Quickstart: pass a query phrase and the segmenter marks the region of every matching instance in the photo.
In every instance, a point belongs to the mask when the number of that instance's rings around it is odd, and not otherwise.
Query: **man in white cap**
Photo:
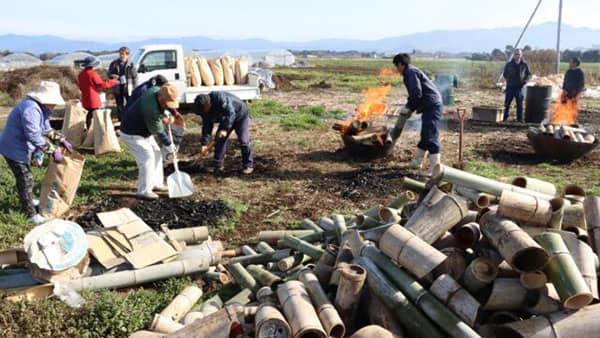
[[[42,223],[47,220],[37,213],[33,199],[33,177],[30,166],[41,167],[43,163],[44,154],[51,154],[56,162],[63,162],[63,156],[61,150],[56,147],[60,146],[71,152],[72,147],[62,134],[50,127],[49,118],[56,105],[64,105],[64,100],[61,95],[59,86],[56,82],[42,81],[36,90],[28,93],[26,98],[16,105],[8,116],[6,124],[0,136],[0,154],[4,157],[15,177],[22,212],[26,214],[34,224]]]

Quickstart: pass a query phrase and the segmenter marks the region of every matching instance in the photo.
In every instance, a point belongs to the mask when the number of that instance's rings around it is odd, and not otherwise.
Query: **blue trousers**
[[[430,153],[428,154],[435,154],[439,153],[441,148],[439,134],[439,126],[443,112],[443,106],[440,104],[425,108],[422,112],[422,123],[420,136],[420,140],[417,146],[421,149]]]
[[[513,99],[516,100],[517,120],[521,122],[523,121],[523,101],[524,97],[522,88],[508,88],[507,86],[505,93],[505,106],[503,120],[506,121],[509,117],[509,112]]]
[[[234,123],[232,129],[227,131],[229,132],[225,138],[217,138],[216,140],[214,156],[214,165],[218,167],[224,166],[223,165],[229,137],[232,131],[236,132],[242,155],[243,168],[253,167],[253,157],[250,143],[249,120],[249,114],[246,117]]]

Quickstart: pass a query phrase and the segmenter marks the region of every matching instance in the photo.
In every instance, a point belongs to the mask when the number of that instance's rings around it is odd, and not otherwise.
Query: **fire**
[[[564,103],[560,101],[555,105],[554,110],[551,117],[551,123],[556,125],[561,124],[569,125],[576,124],[579,107],[579,101],[577,97],[573,99],[567,99]]]

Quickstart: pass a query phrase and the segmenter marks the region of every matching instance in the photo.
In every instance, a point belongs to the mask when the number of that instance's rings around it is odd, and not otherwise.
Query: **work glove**
[[[46,136],[53,144],[58,145],[65,141],[66,141],[66,139],[64,135],[60,132],[56,130],[52,129],[46,134]]]
[[[127,82],[126,76],[124,75],[123,75],[119,77],[119,82],[121,85],[125,85]]]
[[[217,137],[220,138],[225,138],[227,135],[227,131],[225,130],[221,130],[217,133]]]
[[[52,154],[53,160],[57,163],[62,163],[64,161],[64,157],[61,151],[57,149]]]
[[[407,107],[406,106],[402,107],[400,111],[400,115],[409,115],[411,114],[411,110]]]
[[[208,145],[203,145],[201,148],[200,152],[200,156],[204,157],[204,156],[208,155],[209,151],[209,149]]]
[[[70,153],[74,152],[73,151],[73,147],[69,141],[65,139],[61,143],[60,141],[60,145],[64,148]]]
[[[171,154],[171,155],[175,153],[177,149],[175,144],[173,143],[172,143],[167,146],[164,146],[164,148],[167,154]]]
[[[31,165],[34,167],[41,168],[43,164],[44,152],[42,151],[43,150],[38,148],[32,153],[31,158]]]

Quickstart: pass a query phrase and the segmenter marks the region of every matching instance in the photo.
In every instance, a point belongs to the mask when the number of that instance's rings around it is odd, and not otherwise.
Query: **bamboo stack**
[[[567,140],[571,142],[584,143],[594,143],[595,139],[594,135],[589,132],[581,127],[574,127],[566,125],[541,124],[538,128],[530,128],[531,131],[538,134],[542,134],[552,136],[557,139]]]

